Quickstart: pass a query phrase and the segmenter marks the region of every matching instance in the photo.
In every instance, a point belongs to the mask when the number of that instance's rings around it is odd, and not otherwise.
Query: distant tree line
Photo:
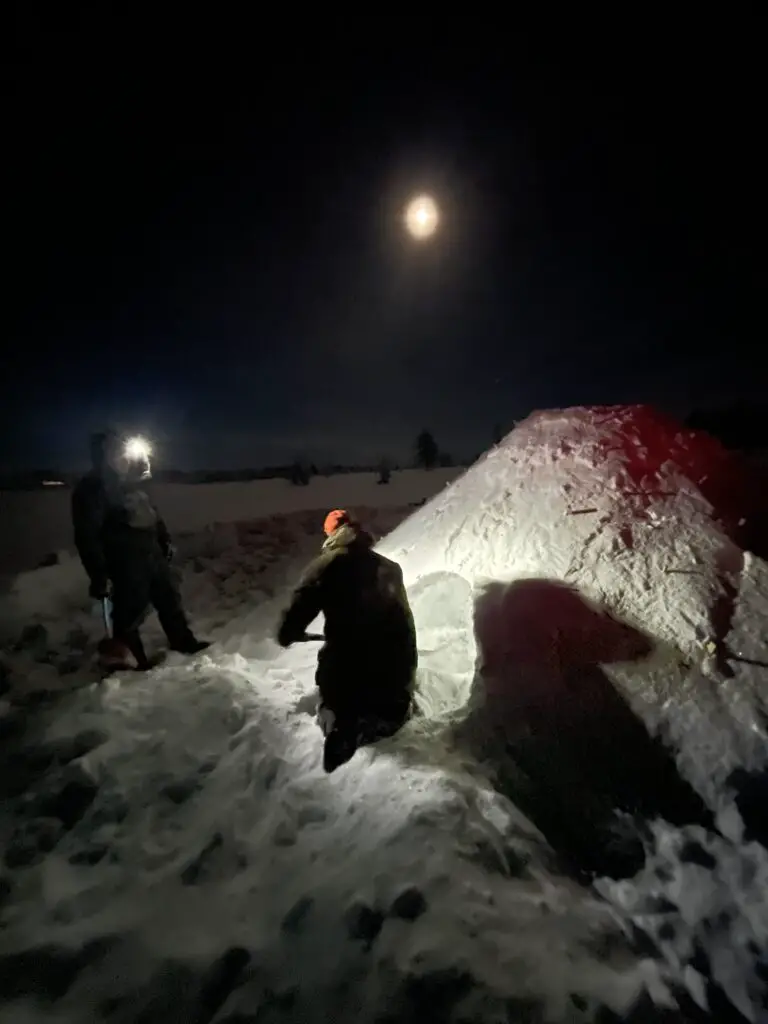
[[[438,467],[452,467],[455,463],[450,453],[441,450],[431,431],[424,429],[418,435],[415,442],[415,465],[420,468],[430,470]]]
[[[361,473],[377,473],[379,484],[388,484],[393,473],[414,466],[427,469],[454,464],[450,455],[438,449],[431,434],[425,431],[420,436],[413,462],[399,463],[384,455],[375,463],[344,464],[340,463],[314,463],[301,457],[289,464],[221,470],[204,470],[186,471],[153,467],[152,480],[157,483],[183,483],[188,484],[242,482],[272,479],[283,479],[296,486],[307,486],[313,477]],[[80,476],[81,472],[68,472],[50,468],[16,473],[0,473],[0,490],[46,490],[73,486]]]
[[[468,464],[481,456],[482,450],[466,462],[457,462],[450,453],[441,447],[430,429],[423,428],[414,440],[412,460],[400,464],[384,454],[374,463],[345,464],[333,462],[317,463],[298,455],[292,463],[268,466],[221,470],[210,469],[189,471],[153,467],[153,481],[161,483],[211,483],[242,482],[272,479],[284,479],[296,486],[307,486],[313,477],[377,472],[379,484],[386,485],[391,481],[392,474],[406,468],[419,468],[428,471]],[[0,490],[33,490],[73,485],[81,474],[49,468],[19,473],[0,473]],[[493,425],[490,437],[497,445],[514,425],[514,421],[510,426],[504,427],[498,422]]]
[[[374,463],[345,464],[333,462],[317,463],[300,456],[288,464],[221,470],[208,469],[189,471],[153,467],[153,481],[163,483],[216,483],[253,481],[269,479],[284,479],[296,486],[307,486],[313,477],[370,472],[377,472],[379,484],[385,485],[390,482],[393,473],[409,466],[426,470],[451,467],[458,464],[449,452],[441,448],[432,431],[424,427],[415,438],[412,461],[400,464],[384,454]],[[24,472],[0,474],[0,490],[32,490],[72,486],[81,474],[48,468]],[[491,436],[494,444],[498,444],[511,427],[503,428],[499,422],[493,425]]]

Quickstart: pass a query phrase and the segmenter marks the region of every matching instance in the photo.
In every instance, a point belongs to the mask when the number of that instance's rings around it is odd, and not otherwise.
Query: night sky
[[[185,13],[144,16],[140,7],[51,15],[28,3],[17,18],[11,54],[10,114],[4,126],[6,272],[0,417],[0,469],[83,466],[89,431],[110,423],[154,439],[159,467],[220,469],[287,462],[300,455],[340,461],[406,457],[420,428],[431,427],[442,446],[462,458],[488,447],[496,420],[507,426],[536,407],[643,400],[684,413],[693,406],[761,398],[766,384],[753,365],[765,337],[757,321],[758,217],[765,185],[760,34],[752,23],[584,22],[528,30],[464,18],[452,25],[405,17],[355,22],[331,17],[310,26],[288,8],[286,23],[223,19],[212,5],[199,21]],[[407,198],[422,190],[433,194],[444,214],[440,232],[426,244],[408,239],[400,217]]]

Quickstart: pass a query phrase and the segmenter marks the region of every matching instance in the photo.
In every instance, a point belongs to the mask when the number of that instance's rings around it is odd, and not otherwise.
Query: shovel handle
[[[111,638],[112,634],[112,629],[110,603],[110,600],[107,596],[101,599],[102,618],[106,636]]]

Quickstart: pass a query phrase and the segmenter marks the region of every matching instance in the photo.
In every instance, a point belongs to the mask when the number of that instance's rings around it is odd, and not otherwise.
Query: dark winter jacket
[[[317,681],[323,700],[332,707],[350,703],[373,707],[396,704],[409,700],[417,664],[417,652],[415,628],[399,564],[371,550],[373,539],[365,532],[348,525],[337,530],[326,540],[321,555],[309,565],[281,619],[276,639],[284,647],[301,639],[310,623],[322,612],[325,619],[325,644],[318,657]]]
[[[113,577],[127,567],[137,568],[137,563],[166,556],[170,549],[170,535],[162,518],[146,492],[136,483],[123,480],[114,472],[106,469],[86,474],[75,487],[72,498],[72,514],[75,544],[83,565],[93,584]]]

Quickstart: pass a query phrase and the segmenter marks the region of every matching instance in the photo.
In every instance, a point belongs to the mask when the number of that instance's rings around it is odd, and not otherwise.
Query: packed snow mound
[[[670,530],[679,521],[689,534],[699,527],[709,534],[714,523],[720,532],[746,537],[746,517],[752,503],[749,482],[739,461],[712,437],[687,430],[648,407],[634,406],[542,412],[530,416],[459,478],[389,535],[381,550],[404,561],[411,583],[430,572],[450,570],[476,581],[485,577],[512,579],[548,571],[561,580],[578,576],[582,562],[596,551],[631,555],[634,546],[653,537],[653,547],[662,546],[657,531],[665,522]]]
[[[537,413],[524,421],[464,475],[390,533],[379,550],[403,563],[409,587],[419,594],[433,575],[446,590],[452,577],[456,592],[488,583],[537,578],[573,584],[581,594],[653,638],[674,646],[682,657],[700,662],[710,641],[719,642],[728,624],[721,601],[743,570],[747,549],[764,521],[744,467],[711,436],[691,431],[647,406],[577,408]],[[434,609],[434,622],[422,621],[421,628],[438,627],[440,603]]]
[[[754,951],[768,941],[768,902],[760,890],[736,878],[768,878],[765,850],[753,843],[744,844],[743,821],[733,805],[737,778],[751,778],[752,796],[736,795],[742,814],[751,808],[758,820],[747,829],[746,838],[766,837],[767,658],[762,637],[768,612],[768,570],[764,561],[768,495],[747,465],[707,435],[684,427],[647,406],[582,408],[531,415],[464,475],[390,534],[380,549],[403,564],[424,648],[421,705],[431,714],[482,724],[476,755],[495,759],[497,784],[504,786],[504,757],[516,773],[533,745],[539,782],[566,792],[547,820],[536,818],[550,838],[556,837],[563,818],[574,814],[572,792],[579,791],[579,813],[585,813],[584,766],[609,781],[619,804],[631,790],[630,804],[652,817],[656,813],[684,829],[664,825],[637,885],[609,889],[613,898],[642,916],[662,890],[672,906],[684,903],[688,933],[682,944],[710,958],[714,975],[749,1019],[764,996],[754,974]],[[473,625],[462,634],[472,647],[462,675],[431,670],[446,637],[445,609],[461,606]],[[709,828],[715,819],[721,834],[715,839],[710,828],[707,855],[687,864],[686,822]],[[681,778],[654,756],[645,739],[652,735],[673,751]],[[516,774],[506,789],[521,807],[525,783]],[[632,760],[647,784],[623,777]],[[709,809],[702,814],[688,783],[703,797]],[[573,756],[560,760],[564,744]]]

